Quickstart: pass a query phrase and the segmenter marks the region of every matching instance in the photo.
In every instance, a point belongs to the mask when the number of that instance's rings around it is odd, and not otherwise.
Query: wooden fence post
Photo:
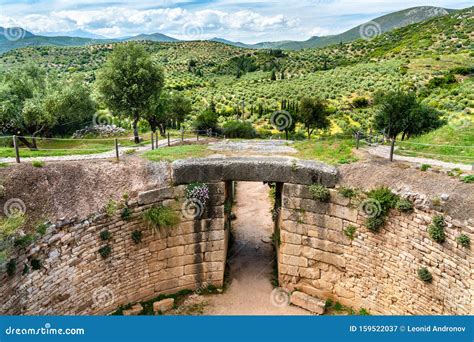
[[[19,148],[18,144],[17,137],[15,134],[13,137],[13,144],[15,152],[16,160],[17,163],[20,163],[20,159]]]
[[[154,134],[155,133],[151,132],[151,149],[153,150],[155,149],[154,138]]]
[[[357,130],[356,137],[356,149],[359,149],[360,136],[360,132],[358,131]]]
[[[160,148],[159,147],[159,134],[160,133],[156,132],[156,140],[155,138],[156,143],[155,146],[156,144],[156,149]]]
[[[393,158],[395,145],[395,138],[392,138],[391,141],[390,156],[390,161],[393,162]]]
[[[184,141],[184,130],[181,130],[181,143],[185,142]]]
[[[199,130],[197,130],[196,137],[197,137],[197,141],[199,141]]]
[[[168,132],[167,136],[168,142],[168,146],[170,146],[170,133]]]
[[[118,140],[119,139],[115,138],[115,144],[116,156],[116,160],[119,161],[119,149]]]

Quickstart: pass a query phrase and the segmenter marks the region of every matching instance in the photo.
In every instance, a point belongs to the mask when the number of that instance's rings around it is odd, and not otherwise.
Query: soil
[[[0,209],[8,199],[19,199],[25,203],[26,209],[26,216],[31,224],[36,224],[41,221],[49,220],[54,222],[60,219],[70,219],[76,216],[81,219],[101,210],[109,200],[119,201],[125,193],[131,198],[136,197],[139,192],[155,188],[168,181],[166,177],[168,165],[164,163],[154,163],[135,157],[126,157],[118,164],[114,160],[63,162],[49,163],[40,168],[24,163],[6,168],[0,168]],[[4,214],[2,209],[0,216]]]
[[[228,259],[230,284],[223,294],[206,296],[207,305],[204,309],[204,314],[209,315],[309,315],[308,311],[292,306],[280,306],[272,304],[276,299],[272,297],[273,262],[277,261],[270,237],[273,231],[273,223],[271,217],[271,206],[268,186],[262,183],[250,182],[238,182],[236,189],[236,202],[233,208],[236,218],[232,225],[235,239]]]

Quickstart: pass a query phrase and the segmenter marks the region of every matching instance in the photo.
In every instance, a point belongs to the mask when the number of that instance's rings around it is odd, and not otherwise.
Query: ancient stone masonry
[[[473,239],[474,228],[446,217],[446,241],[440,244],[430,239],[427,230],[433,216],[441,213],[427,209],[421,210],[417,208],[410,215],[391,209],[384,227],[376,234],[364,227],[365,217],[359,209],[357,201],[342,197],[336,190],[331,190],[330,202],[324,203],[313,200],[307,186],[290,184],[285,184],[283,190],[283,206],[280,219],[281,245],[279,249],[279,278],[281,285],[291,291],[297,290],[321,299],[331,298],[349,306],[368,309],[373,314],[446,314],[462,315],[473,314],[474,284],[474,259],[471,250],[460,246],[455,239],[462,233]],[[434,277],[431,283],[426,283],[418,278],[416,270],[421,267],[427,267]],[[343,232],[349,224],[357,228],[354,239],[350,240]]]
[[[222,286],[226,253],[228,232],[224,231],[224,183],[209,183],[211,197],[202,216],[195,221],[182,215],[181,207],[183,202],[184,186],[168,187],[141,193],[137,199],[127,204],[130,210],[128,219],[122,218],[120,211],[110,217],[104,214],[95,216],[81,222],[66,222],[50,227],[41,239],[24,250],[16,252],[17,272],[12,278],[2,271],[0,309],[0,314],[40,314],[45,315],[108,314],[122,305],[151,299],[162,293],[174,293],[182,289],[196,289],[204,283]],[[166,229],[162,228],[154,235],[142,218],[144,210],[161,205],[172,207],[182,218],[177,226]],[[25,264],[29,264],[33,258],[41,261],[41,270],[30,269],[25,275],[22,271]],[[103,258],[97,250],[108,244],[112,250],[109,257]],[[143,232],[141,242],[135,243],[132,238],[133,231]],[[110,239],[104,242],[99,235],[104,231],[110,232]]]

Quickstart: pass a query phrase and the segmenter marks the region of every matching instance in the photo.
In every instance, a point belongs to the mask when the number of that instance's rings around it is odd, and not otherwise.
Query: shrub
[[[102,258],[105,259],[110,256],[110,255],[112,251],[111,247],[108,245],[101,247],[98,251]]]
[[[106,213],[109,217],[114,215],[116,212],[118,208],[118,203],[115,201],[111,199],[107,202],[105,209]]]
[[[421,171],[426,171],[431,168],[431,165],[427,164],[422,164],[420,168]]]
[[[368,106],[369,105],[369,101],[367,98],[363,97],[357,97],[353,99],[352,104],[354,108],[364,108]]]
[[[26,264],[25,263],[22,273],[22,275],[25,275],[29,273],[29,266]]]
[[[332,307],[333,303],[332,299],[326,299],[325,304],[325,308],[327,309]]]
[[[384,225],[385,221],[385,217],[383,216],[373,216],[375,217],[371,217],[367,218],[366,223],[366,227],[373,232],[378,232],[380,228]]]
[[[413,204],[410,200],[406,199],[399,199],[396,203],[395,208],[403,212],[408,212],[408,213],[413,211]]]
[[[132,240],[133,240],[135,244],[139,244],[142,240],[143,235],[141,231],[137,230],[136,230],[131,233]]]
[[[445,224],[444,217],[439,215],[435,216],[434,216],[432,220],[432,224],[428,227],[428,232],[431,238],[435,241],[439,243],[443,243],[445,240],[445,230],[444,232]]]
[[[110,239],[111,235],[111,233],[107,230],[105,230],[100,232],[100,237],[102,241],[106,241]]]
[[[360,308],[360,309],[358,313],[360,315],[364,315],[362,316],[366,315],[370,315],[370,314],[368,310],[364,308]]]
[[[26,234],[22,236],[15,238],[14,242],[14,246],[17,247],[21,248],[25,248],[29,245],[34,241],[34,236],[31,234]]]
[[[367,193],[367,197],[377,201],[380,205],[382,212],[381,214],[385,215],[388,213],[389,209],[394,208],[396,204],[399,199],[399,197],[393,193],[388,187],[382,186],[372,190]]]
[[[7,264],[6,267],[7,275],[11,277],[15,275],[17,267],[15,259],[11,259]]]
[[[464,234],[460,234],[456,239],[459,244],[463,247],[468,248],[470,247],[470,240],[469,236],[468,236]]]
[[[349,187],[340,187],[338,191],[343,197],[347,198],[351,198],[355,196],[356,195],[356,191],[353,189]]]
[[[47,229],[49,226],[47,222],[46,222],[39,224],[36,229],[36,232],[41,236],[45,234],[47,230]]]
[[[32,259],[30,263],[33,270],[37,270],[41,269],[42,265],[41,261],[38,259]]]
[[[193,126],[198,130],[203,131],[208,129],[212,129],[214,131],[218,131],[218,114],[210,110],[206,110],[198,115],[193,123]]]
[[[474,183],[474,175],[469,175],[467,176],[466,176],[462,178],[462,182],[467,183]]]
[[[168,228],[174,226],[179,223],[179,217],[177,213],[173,210],[167,207],[161,206],[159,207],[155,207],[151,208],[144,213],[143,216],[144,219],[152,229],[164,228]]]
[[[41,168],[46,164],[43,161],[35,160],[36,161],[32,161],[32,166],[37,168]]]
[[[356,227],[352,225],[348,225],[344,230],[344,235],[350,239],[351,240],[353,240],[355,236],[357,229]]]
[[[319,184],[314,184],[309,187],[309,190],[313,198],[314,199],[323,202],[328,202],[330,198],[330,193],[328,189],[324,186]]]
[[[9,217],[2,219],[0,219],[0,239],[4,240],[14,235],[16,231],[22,227],[25,223],[26,219],[24,214],[19,214],[17,215],[13,215]]]
[[[257,134],[255,130],[250,122],[234,121],[229,121],[223,125],[223,134],[228,138],[240,138],[251,139],[255,138]]]
[[[426,267],[422,267],[417,270],[418,277],[423,281],[426,282],[431,282],[432,280],[432,275]]]
[[[339,302],[336,302],[333,307],[334,310],[338,312],[343,310],[344,309],[343,305]]]
[[[128,220],[130,217],[132,212],[130,208],[126,206],[125,209],[124,207],[121,213],[121,218],[124,220]]]

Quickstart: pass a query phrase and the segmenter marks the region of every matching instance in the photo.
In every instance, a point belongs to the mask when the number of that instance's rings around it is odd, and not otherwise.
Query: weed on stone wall
[[[105,259],[109,257],[112,251],[111,247],[108,245],[101,247],[98,251],[102,258]]]
[[[456,239],[456,240],[462,247],[466,248],[470,248],[470,240],[469,236],[468,236],[464,234],[460,234]]]
[[[357,228],[356,227],[352,225],[348,225],[343,231],[345,236],[352,240],[355,238],[355,234],[357,230]]]
[[[357,191],[354,189],[349,187],[345,187],[343,186],[339,188],[338,191],[343,197],[348,198],[352,198],[356,196],[357,195]]]
[[[309,187],[309,190],[313,198],[313,199],[317,200],[321,202],[328,202],[330,198],[330,193],[328,189],[324,186],[320,184],[314,184]]]
[[[366,222],[366,227],[370,230],[374,232],[378,232],[379,230],[385,223],[386,216],[388,215],[390,209],[395,208],[396,204],[399,200],[399,196],[393,193],[388,187],[383,186],[374,189],[366,193],[367,199],[362,202],[360,207],[361,209],[367,217]]]
[[[439,215],[435,215],[432,220],[432,224],[428,227],[428,232],[431,238],[435,241],[439,243],[443,243],[445,241],[446,237],[444,229],[446,225],[445,221],[443,216]]]
[[[141,243],[143,235],[142,231],[136,230],[132,232],[131,236],[134,243],[137,244]]]
[[[157,207],[153,207],[144,212],[143,218],[153,232],[155,232],[161,228],[170,228],[178,224],[180,221],[179,215],[175,211],[168,207],[162,206]]]
[[[418,277],[423,281],[428,283],[432,281],[432,275],[430,271],[425,267],[422,267],[417,270]]]

